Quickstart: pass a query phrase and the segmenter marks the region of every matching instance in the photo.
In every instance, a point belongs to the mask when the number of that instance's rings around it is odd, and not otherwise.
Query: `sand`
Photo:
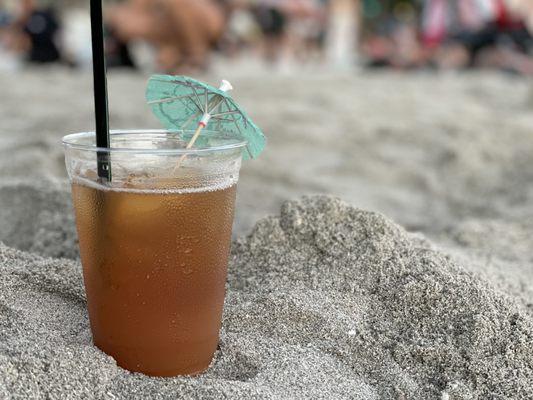
[[[69,187],[66,182],[55,180],[31,180],[5,179],[0,182],[0,219],[1,223],[0,242],[19,249],[40,254],[47,257],[78,259],[77,238],[72,207],[70,197]]]
[[[173,395],[188,398],[342,398],[348,399],[425,398],[481,399],[490,398],[526,398],[533,393],[533,317],[527,307],[500,287],[499,283],[470,272],[419,236],[411,234],[381,215],[357,209],[333,198],[316,197],[284,203],[279,217],[270,217],[259,222],[249,237],[234,244],[220,347],[211,371],[199,378],[155,379],[128,373],[116,366],[113,360],[92,347],[79,263],[41,258],[0,246],[0,304],[3,311],[0,323],[0,392],[18,398],[60,398],[67,395],[73,398],[168,398]]]
[[[269,135],[269,147],[261,159],[245,164],[241,177],[235,231],[220,348],[209,372],[197,378],[155,379],[125,372],[91,344],[71,204],[59,141],[62,134],[86,129],[92,125],[91,76],[63,70],[28,70],[14,78],[0,73],[0,84],[11,96],[0,99],[0,254],[0,399],[117,398],[356,399],[525,399],[533,397],[533,173],[533,141],[531,137],[533,92],[528,81],[504,75],[480,74],[443,75],[378,73],[340,74],[301,70],[298,76],[222,66],[238,90],[234,93]],[[110,75],[111,119],[114,127],[157,127],[142,101],[145,78],[121,71]],[[329,197],[300,197],[315,194],[334,194],[345,201]],[[215,82],[221,77],[216,68],[206,79]]]
[[[308,194],[333,194],[364,209],[382,212],[409,229],[435,233],[453,227],[467,218],[519,218],[533,215],[533,142],[530,135],[533,122],[533,88],[527,80],[510,76],[485,73],[437,75],[432,74],[352,73],[338,74],[300,69],[297,75],[276,74],[264,69],[222,65],[201,79],[217,84],[222,77],[229,79],[235,86],[234,96],[268,135],[268,147],[260,159],[245,164],[241,175],[235,232],[239,235],[248,233],[258,219],[277,212],[283,201]],[[10,95],[0,99],[0,176],[21,177],[66,177],[60,139],[66,133],[84,131],[93,128],[92,80],[89,73],[76,73],[70,70],[27,70],[14,79],[10,74],[0,75],[0,85]],[[151,128],[160,127],[143,100],[147,75],[114,71],[109,76],[111,126],[115,128]]]

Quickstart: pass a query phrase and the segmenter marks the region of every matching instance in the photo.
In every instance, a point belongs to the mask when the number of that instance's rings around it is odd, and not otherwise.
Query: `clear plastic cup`
[[[114,358],[119,366],[129,370],[155,376],[168,376],[197,374],[207,369],[217,348],[222,314],[237,182],[245,143],[214,132],[204,132],[199,148],[187,150],[186,145],[193,132],[139,131],[112,131],[110,149],[95,148],[95,133],[72,134],[63,138],[67,168],[71,183],[91,328],[95,345]],[[97,175],[97,153],[110,155],[112,182],[103,182]]]

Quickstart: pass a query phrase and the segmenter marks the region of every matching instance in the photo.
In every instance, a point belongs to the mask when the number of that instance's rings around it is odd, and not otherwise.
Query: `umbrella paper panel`
[[[209,140],[209,131],[231,138],[247,141],[244,159],[255,158],[264,150],[266,140],[261,130],[226,92],[190,78],[181,76],[155,75],[149,80],[146,96],[147,100],[156,116],[168,130],[175,131],[194,130],[202,120],[205,114],[210,114],[210,119],[206,126],[207,133],[201,135],[196,144],[205,145]]]

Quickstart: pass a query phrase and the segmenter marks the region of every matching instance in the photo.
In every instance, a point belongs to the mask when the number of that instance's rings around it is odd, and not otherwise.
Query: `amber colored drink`
[[[137,191],[133,189],[109,189],[73,182],[72,187],[90,321],[95,345],[114,358],[120,367],[154,376],[169,376],[200,373],[208,367],[217,347],[223,307],[227,266],[232,228],[236,186],[188,193],[167,191]]]

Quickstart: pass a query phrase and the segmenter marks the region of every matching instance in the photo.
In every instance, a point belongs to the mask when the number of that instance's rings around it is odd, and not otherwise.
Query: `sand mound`
[[[484,276],[493,283],[497,284],[505,291],[518,300],[533,314],[533,259],[531,252],[533,245],[533,219],[507,220],[494,220],[482,221],[473,219],[464,221],[441,237],[439,241],[446,244],[446,250],[453,253],[455,257],[460,259],[465,268],[476,273]]]
[[[33,179],[31,180],[1,180],[0,185],[0,241],[12,247],[50,257],[75,259],[78,255],[77,240],[69,189],[64,182],[50,179],[39,180]]]
[[[526,398],[533,392],[533,319],[526,306],[488,279],[467,271],[424,239],[410,234],[381,215],[362,211],[330,198],[314,197],[284,204],[280,217],[270,217],[258,223],[250,237],[237,241],[233,250],[221,344],[214,364],[207,374],[197,378],[155,379],[128,373],[116,367],[113,360],[91,346],[79,265],[72,261],[46,259],[1,246],[0,253],[0,398],[12,393],[17,398],[99,398],[222,398],[280,398],[421,399],[447,397],[451,399]]]

